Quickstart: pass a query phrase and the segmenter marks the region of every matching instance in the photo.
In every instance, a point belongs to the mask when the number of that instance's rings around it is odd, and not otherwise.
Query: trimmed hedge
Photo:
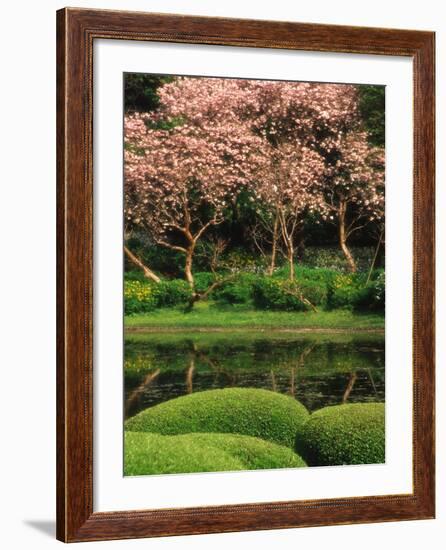
[[[267,390],[248,388],[226,388],[199,392],[173,399],[144,410],[126,421],[125,428],[130,431],[154,432],[166,435],[172,435],[196,432],[236,433],[260,438],[289,447],[294,448],[296,432],[305,422],[309,415],[305,407],[293,398]]]
[[[296,450],[310,466],[385,463],[385,407],[383,403],[357,403],[326,407],[317,411],[311,415],[305,425],[298,429],[296,440]]]
[[[133,432],[126,432],[124,450],[124,476],[139,475],[202,472],[306,467],[305,462],[291,449],[253,437],[234,434],[204,433],[195,433],[169,436],[151,433]]]

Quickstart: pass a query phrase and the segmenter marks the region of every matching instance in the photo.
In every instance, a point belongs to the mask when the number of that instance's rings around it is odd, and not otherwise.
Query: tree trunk
[[[185,264],[185,277],[192,291],[193,293],[194,291],[194,279],[192,271],[193,257],[194,252],[195,244],[191,244],[187,249],[186,253]]]
[[[159,277],[152,271],[148,267],[144,265],[142,261],[125,246],[124,247],[124,252],[133,263],[143,271],[145,277],[157,283],[161,281]]]
[[[378,241],[374,256],[372,260],[367,279],[365,284],[367,285],[369,282],[375,266],[379,251],[383,235],[384,230],[382,230]]]
[[[279,218],[277,214],[276,214],[274,222],[273,230],[272,243],[272,248],[270,264],[267,273],[268,276],[272,276],[275,268],[277,252],[278,228],[279,230]]]
[[[341,249],[344,254],[348,264],[350,272],[355,273],[357,269],[355,261],[346,243],[347,242],[347,238],[345,225],[346,221],[346,202],[341,202],[339,209],[339,241]]]
[[[294,247],[293,243],[291,239],[288,239],[287,242],[288,259],[289,265],[289,277],[290,281],[294,281],[295,276],[294,261]]]
[[[186,375],[186,381],[187,393],[190,394],[193,392],[193,376],[195,369],[195,361],[193,357],[190,360],[188,369]]]
[[[350,377],[349,381],[343,396],[342,403],[342,404],[346,404],[353,388],[356,380],[357,376],[356,372],[353,372]]]

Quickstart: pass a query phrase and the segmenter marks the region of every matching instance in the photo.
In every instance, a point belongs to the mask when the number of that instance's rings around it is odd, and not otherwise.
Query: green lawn
[[[125,327],[131,329],[181,329],[185,328],[227,330],[257,328],[282,330],[291,329],[303,329],[344,330],[358,331],[365,330],[384,330],[384,316],[379,314],[361,314],[343,310],[311,312],[283,312],[247,309],[240,307],[217,308],[212,302],[197,303],[192,312],[185,313],[182,309],[170,308],[155,310],[149,314],[137,314],[125,317]]]

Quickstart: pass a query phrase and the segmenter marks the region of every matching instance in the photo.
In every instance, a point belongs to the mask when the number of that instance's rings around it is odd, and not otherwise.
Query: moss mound
[[[282,445],[294,448],[296,432],[307,421],[309,413],[304,406],[291,397],[262,389],[240,388],[227,388],[229,389],[204,391],[173,399],[147,409],[126,421],[125,429],[131,431],[152,432],[167,435],[172,435],[199,432],[235,433],[257,437]]]
[[[306,424],[298,430],[296,438],[296,450],[306,461],[309,466],[383,463],[385,459],[385,408],[383,403],[361,403],[327,407],[313,413]]]
[[[137,432],[126,432],[125,437],[124,474],[128,476],[137,475],[180,473],[207,472],[283,468],[293,468],[306,466],[305,462],[289,448],[281,446],[253,437],[234,434],[202,433],[197,433],[169,436],[157,434]]]

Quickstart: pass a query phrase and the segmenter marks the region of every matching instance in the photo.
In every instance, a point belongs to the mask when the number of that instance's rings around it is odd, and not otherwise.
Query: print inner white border
[[[95,40],[94,47],[94,511],[107,511],[146,509],[391,494],[412,493],[412,227],[412,60],[401,57],[320,53],[229,47]],[[123,477],[123,311],[122,298],[123,264],[122,239],[123,171],[122,158],[123,72],[134,72],[331,82],[365,83],[386,85],[386,409],[386,463],[381,465],[326,467],[300,469],[128,477]]]

